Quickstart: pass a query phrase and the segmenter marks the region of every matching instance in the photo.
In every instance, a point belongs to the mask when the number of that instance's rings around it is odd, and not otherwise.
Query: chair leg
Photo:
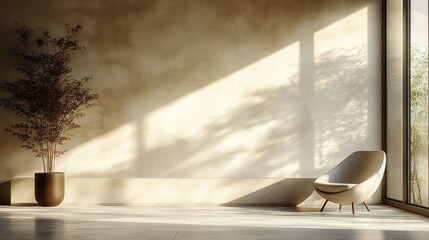
[[[354,202],[352,202],[352,213],[355,214]]]
[[[320,212],[323,212],[324,209],[328,201],[329,200],[326,200],[323,205],[321,209],[320,208]]]
[[[339,204],[339,210],[342,210],[342,206],[343,205]]]
[[[365,202],[363,202],[363,203],[366,208],[369,213],[370,211],[370,210]]]

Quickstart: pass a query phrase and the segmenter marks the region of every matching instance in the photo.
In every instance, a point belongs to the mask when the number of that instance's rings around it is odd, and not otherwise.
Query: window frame
[[[410,54],[411,24],[411,15],[410,10],[411,0],[403,0],[403,54],[404,58],[403,65],[403,114],[404,118],[403,121],[404,125],[403,140],[403,170],[402,176],[403,184],[403,189],[402,200],[391,199],[387,197],[386,188],[387,183],[385,176],[383,183],[383,204],[411,212],[427,216],[429,216],[429,208],[427,207],[416,205],[409,202],[409,194],[410,186],[409,175],[410,167],[410,81],[410,62],[411,58]],[[387,145],[387,115],[386,111],[387,107],[387,99],[386,95],[387,85],[387,8],[387,0],[382,0],[382,64],[382,102],[383,106],[382,111],[382,119],[383,123],[382,134],[383,138],[382,143],[382,148],[386,153]]]

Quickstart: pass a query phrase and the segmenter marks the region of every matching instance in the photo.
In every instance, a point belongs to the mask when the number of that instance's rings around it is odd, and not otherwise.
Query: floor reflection
[[[36,218],[34,222],[36,223],[34,225],[35,239],[42,240],[51,240],[64,239],[64,220],[60,219],[38,218]]]
[[[235,207],[176,207],[112,206],[62,206],[54,208],[28,207],[0,207],[0,240],[31,239],[56,240],[69,239],[98,239],[102,240],[115,239],[153,239],[160,240],[167,239],[172,240],[185,239],[189,240],[258,239],[346,239],[351,240],[376,239],[427,240],[429,235],[429,222],[427,218],[386,207],[378,206],[371,206],[372,212],[358,211],[354,216],[348,211],[339,212],[337,207],[327,207],[326,212],[320,213],[316,208],[305,208]]]

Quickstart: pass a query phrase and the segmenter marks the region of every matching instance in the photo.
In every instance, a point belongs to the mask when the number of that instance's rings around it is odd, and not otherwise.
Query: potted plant
[[[37,158],[41,158],[44,172],[35,173],[35,197],[38,203],[43,206],[55,206],[61,203],[64,197],[64,172],[55,172],[55,165],[57,157],[64,153],[66,149],[60,150],[60,146],[66,141],[70,139],[72,130],[81,127],[74,121],[83,116],[83,110],[95,105],[94,101],[100,96],[85,84],[92,78],[90,77],[76,78],[72,76],[71,62],[77,52],[83,49],[77,37],[82,27],[80,25],[72,26],[66,24],[66,33],[61,37],[54,37],[48,30],[37,34],[28,26],[16,23],[16,32],[19,38],[19,46],[9,49],[11,55],[17,59],[16,68],[22,74],[15,81],[1,81],[0,88],[8,94],[0,100],[0,105],[9,109],[18,116],[20,122],[11,125],[6,131],[17,137],[22,143],[23,148],[31,150]]]

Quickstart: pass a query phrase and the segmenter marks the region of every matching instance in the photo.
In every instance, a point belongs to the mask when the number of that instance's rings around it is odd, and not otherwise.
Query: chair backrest
[[[326,181],[336,183],[353,183],[358,184],[362,182],[381,171],[384,173],[384,169],[386,164],[386,154],[382,151],[357,151],[350,155],[339,164],[326,174],[322,178]]]

